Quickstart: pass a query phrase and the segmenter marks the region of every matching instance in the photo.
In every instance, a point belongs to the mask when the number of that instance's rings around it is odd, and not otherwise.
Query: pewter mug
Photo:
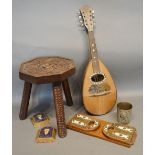
[[[131,118],[132,104],[127,102],[121,102],[117,104],[117,119],[118,123],[123,124],[128,124],[129,123]]]

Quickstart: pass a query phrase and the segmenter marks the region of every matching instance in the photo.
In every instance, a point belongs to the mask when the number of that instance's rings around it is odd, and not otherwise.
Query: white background
[[[1,47],[1,55],[3,58],[7,58],[7,62],[6,64],[6,59],[1,59],[0,63],[1,67],[1,73],[3,73],[3,76],[0,76],[1,84],[1,103],[2,107],[0,111],[1,115],[1,118],[5,118],[6,119],[1,119],[1,123],[0,133],[1,139],[0,143],[1,147],[1,153],[4,154],[11,154],[11,120],[12,122],[11,115],[11,95],[12,97],[11,90],[11,73],[12,75],[11,67],[12,63],[11,62],[12,57],[11,56],[11,3],[8,1],[3,2],[0,6],[1,14],[0,12],[1,25],[0,34]],[[154,127],[154,119],[153,121],[154,115],[154,105],[153,101],[154,91],[154,71],[153,66],[155,66],[154,61],[153,51],[155,51],[154,44],[154,33],[155,35],[154,26],[155,28],[154,19],[154,13],[155,15],[154,8],[155,4],[151,1],[145,1],[144,10],[144,60],[145,58],[144,65],[144,95],[144,133],[145,131],[144,138],[144,153],[145,155],[150,154],[154,154],[154,135],[150,130],[150,125],[152,130]],[[3,134],[4,132],[3,128],[5,125],[5,133],[7,133],[8,134]]]
[[[56,1],[46,0],[47,1],[37,0],[32,1],[28,0],[13,0],[13,66],[12,82],[13,80],[13,153],[17,155],[20,154],[50,154],[52,148],[54,155],[63,153],[68,154],[75,150],[75,154],[91,154],[93,153],[99,155],[104,151],[110,155],[115,153],[115,155],[125,154],[128,155],[142,153],[142,114],[143,110],[142,97],[142,90],[143,86],[142,81],[143,78],[142,73],[142,18],[142,0],[99,0],[93,1],[87,0],[83,1],[71,0]],[[23,82],[19,79],[18,75],[20,64],[25,61],[39,56],[56,55],[72,58],[74,60],[76,67],[76,74],[70,78],[70,83],[74,104],[70,109],[65,106],[65,110],[66,122],[73,115],[79,111],[82,106],[81,89],[84,71],[88,62],[88,46],[86,33],[79,27],[77,12],[82,5],[89,4],[95,11],[96,23],[95,36],[99,57],[106,65],[109,69],[116,84],[118,94],[118,98],[117,102],[122,101],[127,101],[133,103],[133,118],[130,124],[137,128],[138,136],[135,145],[128,150],[128,149],[89,137],[68,130],[68,136],[63,140],[57,138],[57,142],[49,147],[48,145],[40,146],[34,143],[34,139],[35,133],[28,119],[21,122],[18,117],[19,108],[21,101],[23,86]],[[51,84],[45,85],[33,85],[29,107],[30,111],[29,116],[38,111],[48,113],[52,120],[52,126],[56,127],[54,122],[53,97],[51,97]],[[99,118],[109,121],[116,122],[116,107],[114,107],[112,111],[106,115]],[[24,148],[25,144],[30,149],[28,150]],[[71,152],[68,150],[68,146],[72,148]],[[77,144],[79,144],[80,149],[76,148]],[[20,142],[20,139],[24,139],[25,140]],[[62,150],[59,149],[61,146]]]

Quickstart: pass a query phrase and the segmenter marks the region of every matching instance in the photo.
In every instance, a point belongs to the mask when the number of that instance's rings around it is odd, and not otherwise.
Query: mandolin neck
[[[89,45],[89,49],[91,56],[93,71],[95,73],[96,73],[100,72],[99,61],[97,51],[95,40],[94,33],[93,31],[88,31]]]

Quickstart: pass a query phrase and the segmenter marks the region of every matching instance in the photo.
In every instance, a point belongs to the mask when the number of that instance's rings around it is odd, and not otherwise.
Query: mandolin
[[[108,113],[113,107],[115,104],[117,96],[116,89],[115,85],[111,76],[108,70],[101,60],[98,57],[96,45],[94,35],[94,11],[91,7],[87,6],[80,7],[79,18],[81,24],[85,29],[88,35],[89,45],[89,49],[91,57],[86,69],[84,77],[83,86],[83,101],[85,109],[90,113],[96,115],[100,115]]]

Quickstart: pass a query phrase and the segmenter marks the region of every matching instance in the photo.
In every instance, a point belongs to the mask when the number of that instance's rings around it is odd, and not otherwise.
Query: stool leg
[[[69,84],[67,79],[62,82],[64,92],[66,99],[67,104],[68,106],[72,106],[73,104],[73,103],[70,90]]]
[[[53,92],[54,100],[56,111],[57,123],[58,129],[58,133],[59,137],[63,138],[64,137],[66,136],[67,132],[65,123],[65,119],[64,108],[63,101],[62,90],[61,83],[54,83],[53,86]]]
[[[26,119],[27,115],[28,108],[30,96],[32,85],[31,83],[25,82],[24,85],[23,93],[21,105],[20,111],[19,118],[22,120]]]

